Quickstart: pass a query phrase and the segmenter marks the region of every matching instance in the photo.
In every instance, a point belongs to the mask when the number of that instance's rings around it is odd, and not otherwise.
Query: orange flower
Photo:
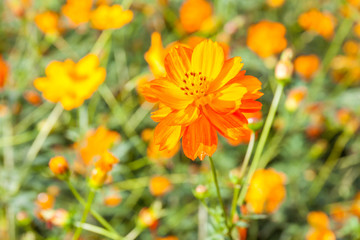
[[[175,236],[169,236],[165,237],[159,237],[155,239],[157,240],[180,240]]]
[[[351,206],[351,213],[360,218],[360,192],[358,192]]]
[[[360,44],[358,42],[350,40],[346,41],[343,47],[343,49],[344,53],[348,56],[355,56],[355,58],[358,54],[359,56],[360,50]]]
[[[42,102],[40,95],[35,91],[29,90],[24,93],[24,97],[26,101],[27,101],[31,104],[37,106],[41,104]]]
[[[320,60],[316,55],[312,54],[310,55],[304,55],[300,56],[295,59],[294,64],[295,71],[303,77],[308,81],[312,78],[314,74],[319,68],[320,64]]]
[[[340,223],[342,223],[347,219],[348,213],[347,209],[340,205],[333,205],[335,206],[331,207],[331,217],[336,221]]]
[[[356,25],[354,27],[354,32],[357,37],[360,38],[360,22],[356,23]]]
[[[272,7],[273,8],[277,8],[283,5],[285,1],[286,0],[267,0],[266,2],[268,6]]]
[[[6,0],[6,4],[9,9],[10,9],[12,13],[18,17],[23,17],[25,14],[26,10],[30,8],[32,4],[32,0]]]
[[[0,88],[1,90],[4,86],[5,85],[8,74],[9,69],[6,63],[3,59],[1,55],[0,56]]]
[[[37,196],[36,202],[37,206],[41,209],[49,209],[53,207],[54,205],[55,200],[54,196],[51,195],[46,193],[39,193]]]
[[[272,169],[258,169],[254,174],[251,180],[248,192],[245,199],[251,210],[255,213],[259,214],[265,212],[269,213],[273,213],[280,205],[284,199],[286,194],[286,190],[284,186],[285,182],[285,177],[283,173],[279,173]]]
[[[247,40],[247,46],[253,51],[259,55],[260,57],[265,58],[278,53],[285,49],[287,45],[287,41],[285,37],[286,32],[286,28],[280,23],[267,21],[268,20],[264,20],[260,22],[249,27],[248,31]],[[266,41],[263,40],[266,39]]]
[[[229,140],[229,142],[230,144],[235,146],[241,144],[245,144],[249,143],[251,137],[252,129],[248,129],[245,133],[245,135],[240,138],[236,141]],[[252,113],[246,113],[242,114],[248,119],[249,126],[251,124],[255,124],[258,122],[262,119],[262,112],[260,111]]]
[[[93,54],[89,54],[76,63],[69,59],[65,60],[65,62],[54,61],[49,64],[46,69],[46,77],[38,78],[34,81],[34,85],[38,90],[42,92],[44,98],[51,102],[60,102],[65,109],[68,110],[81,106],[86,99],[90,98],[92,94],[96,91],[98,87],[105,79],[106,73],[105,69],[99,66],[99,60],[97,56]]]
[[[116,190],[112,190],[111,193],[104,198],[104,204],[109,207],[114,207],[120,204],[122,200],[122,198],[118,191]]]
[[[35,18],[35,22],[38,28],[45,34],[56,35],[60,33],[59,20],[59,15],[56,13],[51,11],[47,11],[36,15]]]
[[[147,52],[145,53],[144,57],[146,61],[149,65],[151,71],[155,77],[163,77],[166,73],[164,65],[164,60],[166,52],[162,44],[161,35],[157,32],[153,32],[151,36],[151,46]]]
[[[327,39],[329,39],[333,36],[334,32],[335,24],[335,18],[329,13],[323,13],[316,9],[313,9],[309,11],[304,13],[299,16],[298,21],[299,25],[304,29],[308,31],[313,31]]]
[[[95,163],[95,168],[97,168],[105,172],[108,172],[112,170],[113,165],[119,162],[119,160],[112,154],[108,151],[105,151],[102,155],[101,153],[100,159],[96,162]]]
[[[314,229],[316,230],[311,230],[306,236],[306,240],[336,240],[336,236],[335,235],[332,231],[328,229],[324,229],[320,230],[318,229]]]
[[[114,131],[110,131],[103,126],[99,126],[96,130],[90,130],[87,132],[85,140],[79,142],[75,144],[75,148],[79,151],[81,157],[84,163],[87,165],[91,164],[93,162],[94,158],[98,157],[106,151],[110,149],[115,142],[120,140],[120,134]]]
[[[328,216],[325,213],[317,211],[315,212],[311,212],[309,213],[307,218],[308,222],[312,228],[308,233],[306,236],[306,240],[336,240],[335,234],[329,229],[330,223]]]
[[[307,88],[305,87],[296,87],[298,88],[291,89],[286,99],[285,103],[285,107],[288,111],[292,112],[296,111],[301,103],[304,99],[307,93]]]
[[[88,22],[90,18],[90,16],[92,5],[92,0],[67,0],[67,2],[61,9],[63,14],[70,19],[70,20],[75,26]]]
[[[186,0],[182,5],[180,9],[180,22],[184,30],[188,33],[190,33],[198,31],[205,28],[208,28],[209,23],[211,23],[212,9],[212,7],[210,3],[205,0]]]
[[[66,174],[69,170],[69,168],[67,160],[62,156],[58,156],[51,158],[49,162],[49,167],[52,172],[56,175],[61,175]]]
[[[261,103],[255,101],[263,94],[258,91],[261,87],[261,82],[253,76],[245,76],[245,71],[241,71],[242,65],[240,56],[225,61],[223,49],[218,44],[207,39],[199,44],[192,50],[183,46],[176,46],[171,49],[165,60],[166,77],[150,81],[143,89],[143,93],[146,99],[151,102],[160,102],[159,110],[153,113],[152,117],[154,121],[160,122],[155,129],[154,135],[155,143],[160,146],[160,150],[173,149],[181,138],[184,152],[186,156],[193,160],[198,156],[202,161],[206,155],[210,156],[216,151],[217,143],[217,131],[228,139],[236,140],[243,136],[248,128],[246,118],[242,113],[247,112],[255,112],[261,110]]]
[[[161,196],[165,194],[171,190],[172,189],[172,185],[169,179],[165,177],[161,176],[154,176],[156,177],[152,177],[150,180],[149,188],[152,195],[157,196]]]
[[[150,228],[152,230],[156,229],[157,225],[158,225],[158,221],[157,217],[155,213],[152,209],[146,208],[142,208],[140,212],[139,211],[139,216],[138,220],[140,225],[145,228],[146,227]]]
[[[91,14],[91,23],[93,28],[101,30],[110,29],[115,29],[120,28],[126,24],[128,24],[133,18],[133,12],[129,10],[123,10],[122,6],[118,5],[109,6],[107,5],[101,5],[95,9]]]

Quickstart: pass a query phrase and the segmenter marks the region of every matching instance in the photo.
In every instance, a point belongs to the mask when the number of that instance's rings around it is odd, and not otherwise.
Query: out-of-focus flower
[[[195,191],[193,191],[194,196],[199,199],[203,199],[208,196],[208,188],[204,185],[198,185],[195,189]]]
[[[57,156],[52,158],[51,158],[49,162],[49,167],[52,172],[56,175],[63,175],[69,172],[69,168],[67,160],[62,156]]]
[[[46,69],[46,77],[38,78],[34,80],[34,86],[40,91],[41,91],[44,98],[51,102],[60,102],[65,110],[70,110],[81,106],[86,99],[90,98],[92,94],[96,91],[98,87],[105,79],[106,73],[105,69],[99,66],[99,60],[97,56],[93,54],[89,54],[76,63],[69,59],[65,60],[65,62],[54,61],[49,64]]]
[[[347,0],[343,2],[345,3],[344,4],[340,9],[340,11],[343,15],[344,16],[348,18],[353,17],[354,15],[357,11],[360,12],[360,1],[358,0]]]
[[[275,77],[277,81],[281,84],[285,85],[289,83],[291,79],[293,73],[293,69],[294,69],[292,61],[293,55],[293,51],[289,48],[287,49],[285,49],[281,55],[281,59],[278,61],[275,67]]]
[[[108,177],[108,173],[112,170],[114,164],[115,164],[120,161],[113,155],[110,152],[106,151],[101,154],[101,155],[99,160],[94,164],[95,168],[92,170],[89,182],[91,187],[97,188],[102,186],[104,184]]]
[[[101,30],[111,29],[115,29],[120,28],[126,24],[128,24],[133,18],[133,12],[129,10],[123,10],[122,6],[120,5],[114,5],[110,6],[106,5],[101,5],[98,7],[93,11],[92,11],[90,20],[93,28]]]
[[[328,217],[325,213],[317,211],[315,212],[310,212],[308,215],[307,219],[310,226],[312,227],[306,236],[306,240],[336,240],[335,234],[329,229],[330,225],[330,222]]]
[[[354,114],[348,109],[343,108],[341,109],[336,112],[336,116],[338,121],[340,124],[340,125],[345,126],[349,123],[354,116]]]
[[[348,210],[344,207],[340,205],[337,204],[337,205],[332,206],[330,212],[331,210],[331,214],[330,214],[332,218],[333,219],[337,222],[342,223],[347,219],[348,215]]]
[[[314,74],[319,68],[320,64],[320,60],[316,55],[312,54],[310,55],[303,55],[296,58],[294,62],[294,67],[296,72],[304,78],[305,78],[306,81],[310,81],[310,80],[314,75]]]
[[[9,70],[7,63],[3,60],[2,56],[0,54],[0,90],[4,87],[6,82]]]
[[[6,4],[13,14],[18,17],[22,17],[24,16],[27,9],[31,7],[32,3],[32,0],[6,0]]]
[[[324,130],[324,128],[325,118],[323,113],[324,111],[324,107],[322,103],[315,103],[308,106],[307,107],[306,112],[309,117],[310,115],[310,122],[306,129],[306,133],[307,135],[310,139],[314,139],[318,137]]]
[[[54,196],[51,195],[47,193],[40,193],[37,195],[36,204],[40,209],[50,209],[54,206],[55,200]]]
[[[121,195],[120,194],[117,190],[112,190],[109,194],[105,196],[103,201],[106,206],[111,207],[115,207],[119,205],[121,203],[122,199]]]
[[[120,140],[120,134],[115,131],[111,131],[107,129],[107,128],[103,126],[99,126],[96,130],[89,130],[86,135],[85,139],[80,141],[73,146],[79,151],[81,158],[86,165],[89,165],[93,163],[93,161],[106,151],[109,150],[114,143]]]
[[[70,215],[68,211],[64,209],[56,209],[51,219],[51,223],[56,226],[59,227],[63,227],[69,223],[70,219]]]
[[[351,206],[351,210],[350,210],[352,214],[360,218],[360,193],[359,191],[356,195],[354,200]]]
[[[24,96],[23,94],[25,100],[31,104],[35,106],[37,106],[41,104],[42,102],[42,100],[39,94],[38,93],[38,92],[31,90],[24,92]]]
[[[70,21],[76,26],[80,25],[81,24],[89,22],[92,5],[93,0],[67,0],[67,3],[61,8],[62,12],[65,16],[69,18]]]
[[[144,228],[149,228],[152,230],[156,229],[156,228],[158,224],[158,218],[153,210],[149,208],[142,208],[140,212],[139,211],[138,221],[140,226]]]
[[[212,18],[212,6],[208,1],[204,0],[186,0],[182,5],[180,9],[180,22],[184,30],[188,33],[190,33],[209,28],[209,25],[213,25]]]
[[[308,31],[312,31],[322,36],[326,39],[331,39],[334,33],[335,23],[335,18],[329,13],[323,13],[316,9],[313,9],[309,11],[304,13],[299,16],[298,21],[299,25],[304,29]]]
[[[354,27],[354,32],[357,37],[360,38],[360,22],[356,23],[356,25]]]
[[[305,97],[307,93],[307,88],[305,87],[296,87],[298,88],[291,89],[286,99],[285,103],[285,107],[289,112],[293,112],[297,110],[300,104],[301,104]]]
[[[55,12],[49,11],[47,11],[36,15],[34,20],[37,26],[44,34],[54,35],[58,35],[60,32],[59,19],[59,15]]]
[[[181,46],[173,47],[165,59],[166,78],[160,78],[149,82],[143,89],[143,94],[149,102],[159,102],[165,106],[152,114],[152,120],[159,122],[154,133],[155,144],[159,145],[161,150],[174,148],[182,137],[182,144],[185,155],[194,161],[198,156],[202,161],[206,155],[210,156],[216,151],[217,143],[217,131],[228,139],[237,140],[244,135],[249,126],[243,112],[255,112],[261,110],[261,103],[256,101],[262,94],[259,90],[261,89],[261,82],[253,76],[245,76],[245,72],[241,71],[242,65],[240,56],[225,61],[224,52],[219,44],[206,40],[197,45],[194,50]]]
[[[266,2],[268,6],[273,7],[271,8],[276,8],[280,7],[284,4],[285,0],[267,0]]]
[[[284,185],[286,178],[284,174],[278,172],[273,169],[258,169],[254,174],[251,180],[248,192],[245,199],[251,211],[258,214],[265,212],[272,213],[276,211],[285,198],[286,194],[286,190]]]
[[[253,51],[261,57],[265,58],[273,55],[279,53],[287,47],[287,41],[285,37],[286,32],[286,28],[280,23],[263,20],[256,24],[250,26],[248,30],[247,39],[247,46]],[[266,39],[266,41],[263,40]]]
[[[157,196],[162,196],[167,193],[172,189],[172,185],[169,179],[163,176],[155,176],[150,179],[149,188],[150,191],[152,195]]]
[[[164,61],[166,53],[166,52],[162,44],[161,35],[157,32],[153,32],[151,36],[151,46],[144,56],[146,61],[149,65],[151,71],[156,78],[162,77],[167,74],[166,73],[164,65]]]
[[[156,240],[178,240],[180,239],[175,236],[168,236],[166,237],[157,237]]]

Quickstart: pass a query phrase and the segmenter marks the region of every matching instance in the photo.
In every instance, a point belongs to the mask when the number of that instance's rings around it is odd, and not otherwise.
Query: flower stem
[[[228,230],[228,235],[230,239],[232,239],[231,234],[231,228],[229,225],[228,218],[224,203],[223,202],[221,195],[218,181],[215,166],[213,160],[211,156],[209,156],[210,163],[213,177],[215,186],[216,188],[217,196],[220,204],[222,208],[225,220],[225,224]]]
[[[253,160],[250,166],[249,171],[246,178],[242,188],[241,189],[240,195],[238,201],[238,205],[242,205],[244,201],[246,193],[248,189],[250,181],[253,175],[259,164],[262,153],[267,139],[277,110],[284,87],[284,84],[280,83],[279,83],[276,89],[272,103],[266,120],[255,152]]]
[[[239,176],[241,178],[243,178],[244,175],[250,159],[253,149],[255,141],[255,133],[253,130],[251,133],[249,144],[243,161],[242,164]],[[237,183],[235,186],[233,198],[232,203],[230,219],[232,221],[233,218],[235,213],[237,202],[239,195],[240,191],[240,187]]]
[[[133,240],[137,238],[140,234],[142,232],[142,228],[141,228],[137,226],[135,228],[128,233],[125,237],[126,240]]]
[[[103,236],[107,237],[111,239],[117,239],[115,240],[124,239],[100,227],[93,225],[85,223],[76,222],[75,225],[76,227],[92,232],[96,233]]]
[[[81,229],[80,225],[84,224],[87,218],[87,216],[90,210],[92,202],[93,202],[95,196],[96,190],[92,189],[91,189],[87,199],[87,203],[86,203],[85,207],[81,220],[80,224],[77,228],[74,234],[73,239],[73,240],[77,240],[80,236],[82,231],[82,227]]]

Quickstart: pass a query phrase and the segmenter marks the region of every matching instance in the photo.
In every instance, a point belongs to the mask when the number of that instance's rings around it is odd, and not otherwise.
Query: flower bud
[[[165,194],[171,190],[172,189],[172,185],[168,178],[161,176],[155,176],[150,179],[149,188],[150,191],[152,195],[157,196],[161,196]]]
[[[70,222],[70,217],[69,212],[64,209],[56,209],[53,214],[52,218],[51,219],[51,223],[56,226],[60,227],[64,227],[66,225]]]
[[[90,187],[94,188],[98,188],[102,187],[106,180],[108,176],[106,171],[102,171],[102,170],[98,168],[94,168],[91,173],[90,179],[89,182]]]
[[[293,64],[291,61],[293,54],[291,49],[286,49],[283,53],[281,57],[281,59],[277,64],[275,68],[275,76],[278,81],[282,84],[286,84],[289,83],[293,72]]]
[[[201,200],[202,199],[206,198],[208,195],[208,188],[206,186],[202,185],[198,185],[194,191],[193,192],[194,196],[199,199]]]
[[[138,218],[138,224],[143,228],[149,228],[152,230],[156,229],[156,228],[158,224],[158,220],[153,210],[148,208],[142,208],[140,212]]]
[[[289,112],[293,112],[297,110],[299,106],[304,99],[307,93],[307,89],[304,87],[300,87],[290,90],[290,91],[285,102],[285,107]]]
[[[69,172],[69,168],[67,160],[62,156],[58,156],[51,158],[49,162],[49,167],[52,172],[57,176],[64,176],[68,174]]]

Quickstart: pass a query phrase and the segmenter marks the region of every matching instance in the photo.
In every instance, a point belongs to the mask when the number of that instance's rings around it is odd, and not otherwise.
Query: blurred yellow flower
[[[25,14],[26,10],[30,8],[32,4],[32,0],[6,0],[6,5],[11,11],[15,16],[19,17],[23,17]]]
[[[90,177],[90,181],[89,179],[90,186],[97,188],[102,186],[105,183],[109,176],[108,174],[112,169],[114,164],[118,163],[119,161],[115,156],[108,151],[104,151],[100,156],[100,159],[94,163],[95,168],[92,171]]]
[[[152,195],[157,196],[161,196],[165,194],[171,190],[172,189],[172,185],[169,179],[163,176],[155,176],[150,179],[149,188],[150,191]]]
[[[306,240],[336,240],[335,234],[329,229],[330,225],[330,222],[328,217],[325,213],[318,211],[313,211],[315,212],[310,212],[307,217],[308,222],[311,227],[312,227],[306,236]]]
[[[308,55],[303,55],[296,58],[294,62],[294,68],[296,72],[300,75],[305,78],[306,81],[310,81],[310,80],[314,75],[315,72],[319,69],[320,65],[320,60],[316,55],[312,54]]]
[[[153,32],[151,36],[151,46],[147,52],[145,53],[144,57],[149,66],[151,71],[156,78],[162,77],[167,74],[166,73],[164,64],[164,60],[166,53],[166,51],[162,44],[161,35],[157,32]]]
[[[39,78],[35,79],[34,84],[35,88],[42,92],[44,98],[51,102],[60,102],[67,111],[81,106],[86,99],[90,98],[92,94],[96,91],[99,86],[105,79],[106,73],[105,69],[99,66],[99,60],[97,56],[93,54],[89,54],[76,63],[69,59],[65,60],[64,62],[54,61],[49,64],[46,69],[46,77]]]
[[[267,0],[266,2],[268,6],[272,7],[273,8],[277,8],[283,5],[285,1],[286,0]]]
[[[212,7],[210,3],[205,0],[186,0],[182,5],[180,9],[180,22],[184,30],[188,33],[190,33],[198,31],[202,29],[206,29],[210,26],[206,26],[212,23],[211,19],[212,15]]]
[[[299,106],[304,99],[307,93],[307,88],[305,87],[297,87],[292,89],[291,89],[286,99],[285,103],[285,107],[288,111],[292,112],[297,110]]]
[[[2,56],[0,54],[0,90],[4,87],[6,82],[9,70],[7,63],[3,60]]]
[[[89,130],[86,135],[85,139],[76,143],[74,147],[79,151],[81,158],[86,165],[92,164],[95,158],[99,158],[101,154],[110,149],[115,142],[120,140],[120,134],[114,131],[110,131],[103,126],[99,126],[96,130]]]
[[[138,221],[140,225],[141,226],[145,228],[146,227],[150,228],[152,230],[156,229],[156,228],[158,224],[158,219],[155,213],[152,209],[146,208],[142,208],[140,212],[139,211]]]
[[[49,34],[56,35],[60,33],[59,20],[59,15],[56,13],[51,11],[47,11],[36,15],[35,18],[35,22],[38,28],[45,34]]]
[[[308,31],[312,31],[322,36],[326,39],[331,39],[334,33],[335,23],[335,18],[329,13],[323,13],[316,9],[313,9],[309,11],[304,13],[299,16],[298,21],[299,25],[304,29]]]
[[[101,30],[110,29],[115,29],[120,28],[131,21],[133,18],[133,12],[129,10],[123,10],[122,6],[118,5],[109,6],[107,5],[100,5],[100,6],[95,9],[95,10],[91,12],[91,18],[90,16],[91,23],[93,28]]]
[[[251,180],[248,192],[245,199],[249,207],[249,210],[255,213],[259,214],[264,212],[268,213],[272,213],[276,211],[285,198],[286,194],[286,190],[284,185],[286,178],[284,174],[278,172],[273,169],[258,169],[254,174]]]
[[[360,22],[356,23],[356,25],[354,27],[354,32],[357,37],[360,38]]]
[[[351,206],[351,210],[350,210],[352,214],[360,218],[360,193],[359,191],[356,195],[354,200]]]
[[[273,55],[279,53],[285,49],[287,45],[287,41],[285,37],[286,32],[286,28],[281,23],[266,21],[268,20],[264,20],[260,22],[249,27],[247,37],[247,46],[253,51],[259,55],[260,57],[265,58]],[[263,40],[266,39],[266,41]]]
[[[52,172],[56,175],[61,175],[66,174],[69,170],[69,168],[67,160],[62,156],[58,156],[51,158],[49,162],[49,167]]]
[[[81,24],[89,22],[92,5],[93,0],[67,0],[67,3],[61,8],[62,12],[65,16],[69,18],[70,21],[76,26],[80,25]]]

